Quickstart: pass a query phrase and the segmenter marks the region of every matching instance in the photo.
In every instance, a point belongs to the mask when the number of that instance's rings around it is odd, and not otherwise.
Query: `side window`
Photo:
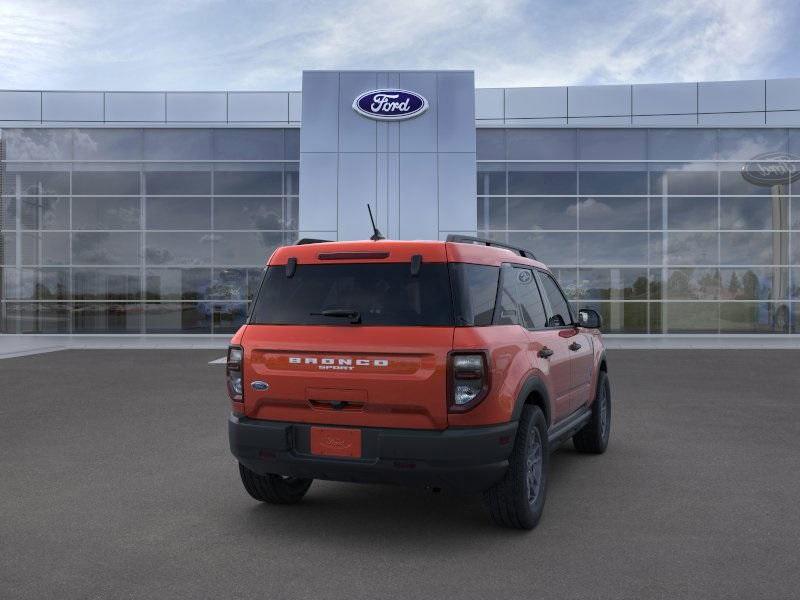
[[[543,304],[533,272],[529,269],[514,267],[507,265],[502,268],[502,282],[499,301],[499,310],[496,323],[501,325],[518,324],[529,329],[545,327],[545,313]]]
[[[539,277],[543,287],[543,291],[549,302],[551,310],[547,322],[547,327],[562,327],[571,324],[573,320],[570,311],[568,302],[557,285],[552,276],[547,273],[540,272]]]

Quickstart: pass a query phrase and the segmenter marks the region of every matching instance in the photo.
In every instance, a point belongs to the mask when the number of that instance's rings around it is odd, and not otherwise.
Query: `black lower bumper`
[[[357,459],[332,458],[310,454],[310,425],[304,424],[257,420],[231,415],[229,419],[229,435],[231,451],[241,464],[260,475],[269,473],[298,477],[342,481],[425,485],[465,492],[483,491],[501,479],[507,469],[517,427],[516,422],[483,427],[449,429],[441,431],[371,428],[362,428],[362,457]]]

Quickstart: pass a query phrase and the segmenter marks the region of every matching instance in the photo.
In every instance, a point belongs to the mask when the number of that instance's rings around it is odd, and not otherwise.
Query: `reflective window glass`
[[[538,279],[540,284],[543,295],[547,298],[549,305],[546,326],[551,327],[557,327],[569,325],[574,321],[571,314],[569,304],[554,280],[548,273],[537,272]]]
[[[785,300],[790,298],[789,279],[789,269],[780,267],[744,267],[740,268],[721,268],[721,299],[726,300]]]
[[[79,160],[137,160],[142,158],[143,134],[142,129],[76,129],[74,135],[74,159]]]
[[[647,265],[648,242],[647,233],[606,233],[582,232],[579,237],[579,265]]]
[[[141,332],[142,320],[141,305],[134,303],[102,303],[98,302],[86,303],[73,303],[72,314],[73,329],[75,333],[96,333],[135,334]]]
[[[505,146],[506,142],[506,138],[505,130],[501,129],[476,129],[476,140],[477,160],[506,160],[506,150]]]
[[[94,268],[73,268],[72,273],[72,289],[73,297],[78,300],[138,300],[141,296],[140,273],[139,268]]]
[[[249,291],[248,282],[248,275],[251,269],[235,268],[220,269],[214,269],[212,284],[207,297],[216,300],[247,300]]]
[[[139,171],[75,171],[72,176],[72,193],[78,195],[138,195],[140,190],[139,181]]]
[[[617,198],[605,197],[581,197],[578,203],[578,210],[580,230],[603,229],[647,229],[648,223],[648,201],[646,197],[621,197]]]
[[[587,170],[582,170],[579,174],[579,189],[581,194],[604,195],[628,195],[647,194],[648,186],[648,172],[634,171],[593,171],[590,164]]]
[[[478,167],[477,180],[477,191],[478,195],[500,195],[506,193],[506,176],[504,164],[480,164]]]
[[[147,229],[163,230],[168,229],[176,230],[189,229],[211,229],[211,199],[207,197],[172,197],[147,197],[145,201],[146,207],[146,225]]]
[[[508,242],[513,245],[529,249],[534,253],[538,260],[542,261],[550,267],[562,265],[567,266],[577,264],[577,233],[569,233],[532,232],[520,233],[512,232],[508,234]]]
[[[602,268],[595,268],[591,269],[581,268],[579,272],[579,285],[578,298],[582,299],[605,300],[646,300],[648,296],[648,281],[646,269]],[[559,280],[563,289],[565,284]]]
[[[789,229],[789,206],[788,197],[777,197],[722,197],[720,201],[720,229]]]
[[[529,329],[543,328],[546,323],[546,315],[542,299],[532,270],[505,265],[501,272],[501,283],[499,296],[499,309],[496,313],[495,324],[504,325],[520,325]]]
[[[283,242],[283,235],[279,233],[262,232],[264,233],[215,233],[214,263],[218,265],[226,265],[235,266],[239,265],[250,266],[259,266],[264,264],[275,248]]]
[[[0,264],[13,265],[17,263],[17,258],[16,233],[0,232]]]
[[[684,268],[680,269],[667,269],[666,298],[681,300],[717,300],[720,295],[720,274],[718,268]]]
[[[283,201],[279,198],[252,198],[216,197],[214,201],[214,221],[216,229],[244,229],[279,230],[283,227],[282,210]]]
[[[64,265],[69,264],[69,234],[65,232],[45,232],[41,233],[20,233],[22,250],[21,257],[23,265]]]
[[[211,175],[210,171],[199,170],[193,171],[185,170],[183,171],[154,171],[145,173],[145,187],[148,195],[208,195],[211,191]]]
[[[719,264],[719,257],[718,246],[719,234],[715,233],[679,232],[671,232],[666,235],[666,257],[669,264],[674,265],[714,265]]]
[[[3,140],[6,146],[8,160],[72,160],[72,147],[73,139],[72,130],[59,128],[25,129],[3,128]]]
[[[526,230],[559,229],[573,230],[577,228],[577,203],[575,198],[555,197],[514,197],[508,199],[508,229],[513,230]]]
[[[790,307],[788,303],[724,302],[720,304],[720,333],[790,333]]]
[[[487,229],[492,230],[505,230],[507,227],[506,217],[508,200],[505,198],[478,198],[478,213],[477,217],[478,223],[478,228],[483,230]],[[511,228],[516,228],[517,222],[507,224]]]
[[[140,261],[139,254],[139,233],[125,232],[72,233],[72,263],[76,265],[138,265]]]
[[[576,158],[577,151],[576,147],[577,131],[567,129],[515,129],[506,129],[508,159],[513,160],[572,160]]]
[[[718,130],[719,150],[719,159],[724,160],[731,160],[738,159],[749,160],[760,154],[771,152],[777,152],[784,153],[788,152],[788,131],[784,129],[754,129],[724,128]]]
[[[140,197],[84,197],[74,196],[72,202],[72,228],[78,230],[131,229],[140,229]]]
[[[54,195],[64,195],[69,194],[69,173],[61,171],[48,171],[34,172],[24,171],[19,174],[19,194],[25,196]]]
[[[148,265],[206,265],[211,264],[213,233],[166,232],[162,233],[148,232],[146,236],[145,259]]]
[[[655,170],[650,173],[651,193],[659,195],[717,195],[717,171],[686,170]],[[675,169],[681,168],[676,166]]]
[[[144,129],[144,159],[149,160],[209,160],[214,158],[213,154],[212,129]]]
[[[722,232],[720,236],[720,264],[727,265],[747,265],[786,264],[788,256],[788,248],[789,234],[785,232]]]
[[[715,160],[717,152],[717,130],[699,129],[650,129],[648,137],[648,159],[653,160]]]
[[[284,129],[277,129],[255,128],[251,129],[214,129],[214,159],[219,160],[284,160]]]
[[[280,195],[282,191],[282,180],[283,176],[281,170],[237,171],[219,171],[214,172],[214,194],[244,195]]]
[[[578,141],[578,158],[584,160],[647,160],[647,131],[634,129],[599,129],[585,129],[579,130]]]
[[[667,226],[670,229],[718,229],[718,202],[716,197],[682,197],[671,197],[663,199],[662,208],[666,206]]]
[[[183,302],[181,303],[148,303],[144,305],[145,313],[145,332],[150,333],[211,333],[212,304],[206,303]]]
[[[67,229],[69,225],[69,210],[70,202],[68,197],[37,196],[25,196],[20,198],[21,216],[21,229]]]
[[[530,170],[526,167],[518,164],[510,164],[508,178],[508,193],[515,195],[569,195],[577,193],[576,173],[572,171],[548,171]]]
[[[244,323],[247,317],[249,304],[245,303],[214,303],[213,308],[213,330],[215,334],[220,333],[235,333]]]
[[[202,300],[211,298],[211,269],[207,268],[147,268],[146,273],[146,299],[151,300]]]

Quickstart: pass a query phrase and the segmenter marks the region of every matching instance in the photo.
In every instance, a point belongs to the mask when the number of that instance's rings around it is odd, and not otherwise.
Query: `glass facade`
[[[575,305],[595,308],[603,317],[605,331],[615,333],[800,333],[800,181],[790,181],[800,166],[793,162],[800,153],[800,129],[478,129],[478,234],[529,248],[552,268]],[[747,162],[764,153],[779,153],[783,176],[766,185],[751,183],[742,173]]]
[[[0,333],[231,333],[244,319],[267,258],[275,247],[297,239],[298,203],[299,129],[155,129],[4,129],[1,136],[5,157],[0,166]]]

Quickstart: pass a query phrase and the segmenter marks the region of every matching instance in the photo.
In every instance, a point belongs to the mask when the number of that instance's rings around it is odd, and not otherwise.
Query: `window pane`
[[[300,156],[300,128],[288,128],[284,130],[284,141],[285,147],[284,154],[284,158],[288,160],[299,160]]]
[[[98,232],[96,233],[72,233],[72,262],[76,265],[139,265],[139,233],[115,233]]]
[[[667,228],[672,229],[718,229],[718,202],[716,197],[671,197],[663,200],[667,210]]]
[[[114,303],[74,303],[72,314],[74,333],[140,333],[142,312],[140,304]]]
[[[508,228],[512,230],[562,229],[573,230],[577,229],[577,216],[576,199],[572,198],[555,197],[549,198],[509,198],[508,202],[509,212]]]
[[[15,265],[17,260],[16,251],[16,238],[17,234],[13,233],[4,233],[0,232],[0,264]]]
[[[45,268],[38,270],[38,280],[36,284],[35,299],[40,300],[65,300],[69,299],[69,270],[65,268]]]
[[[144,129],[144,159],[149,160],[206,160],[213,159],[211,129]]]
[[[3,333],[67,333],[69,329],[69,305],[58,303],[30,303],[6,304],[6,319],[3,329]]]
[[[571,160],[576,158],[576,130],[544,129],[507,129],[506,133],[507,137],[508,159],[513,160]]]
[[[564,170],[554,171],[536,170],[532,167],[518,164],[509,164],[509,194],[518,195],[573,195],[577,193],[576,178],[576,172]]]
[[[648,288],[647,269],[621,269],[617,268],[607,269],[589,269],[581,268],[579,273],[580,285],[578,297],[582,299],[605,300],[646,300]]]
[[[245,303],[215,303],[213,306],[213,331],[215,334],[222,333],[235,333],[244,323],[247,317],[249,304]]]
[[[578,137],[579,159],[586,160],[645,160],[647,156],[647,130],[615,129],[581,129]]]
[[[666,302],[662,304],[665,310],[662,314],[663,333],[717,333],[719,326],[719,304],[715,302]]]
[[[715,300],[719,298],[720,292],[720,276],[718,268],[686,268],[682,269],[667,269],[667,285],[666,294],[668,299],[689,300]]]
[[[505,164],[479,164],[477,178],[477,191],[478,195],[502,195],[506,193],[506,181]]]
[[[279,230],[283,228],[282,209],[283,202],[281,198],[252,198],[218,197],[214,199],[214,221],[216,229],[244,229]]]
[[[647,229],[648,223],[648,202],[646,197],[623,197],[619,198],[601,197],[582,197],[578,205],[580,230],[599,229]]]
[[[735,269],[725,268],[721,269],[721,298],[727,300],[784,300],[789,298],[789,269],[780,267],[768,268],[749,267]]]
[[[717,131],[701,129],[697,130],[687,129],[650,129],[648,133],[648,155],[651,160],[716,160],[717,136]]]
[[[21,214],[21,229],[67,229],[69,225],[69,197],[40,197],[28,196],[20,198]]]
[[[48,232],[44,233],[22,233],[22,265],[64,265],[69,263],[69,234],[60,232]]]
[[[771,152],[777,152],[784,153],[788,152],[788,131],[784,129],[754,129],[725,128],[718,130],[719,148],[719,159],[724,160],[738,159],[749,160],[760,154]]]
[[[772,303],[754,303],[747,302],[727,303],[723,302],[720,306],[720,333],[789,333],[790,315],[790,304]]]
[[[277,246],[283,242],[283,236],[279,233],[216,233],[215,238],[214,263],[220,265],[232,265],[257,266],[264,265],[267,259]]]
[[[476,138],[477,160],[506,160],[505,143],[505,130],[501,129],[476,129]]]
[[[789,229],[788,208],[788,198],[784,197],[722,197],[721,202],[721,229]]]
[[[240,171],[215,171],[214,178],[214,194],[245,195],[280,195],[282,191],[282,171],[278,170]]]
[[[211,279],[211,269],[187,268],[183,269],[171,268],[147,268],[146,273],[146,299],[151,300],[202,300],[210,297]]]
[[[664,168],[668,170],[658,170],[658,165],[654,165],[654,169],[650,174],[651,193],[658,195],[717,195],[717,172],[713,170],[681,170],[681,165],[669,165]],[[701,165],[692,165],[692,168],[697,168]]]
[[[667,236],[667,261],[673,265],[714,265],[719,264],[718,241],[718,233],[678,233],[669,232]]]
[[[168,229],[180,230],[185,229],[211,229],[211,199],[207,197],[147,197],[145,201],[146,205],[146,228],[159,230]]]
[[[549,301],[550,309],[548,317],[547,325],[551,327],[557,327],[571,324],[573,321],[568,302],[562,294],[554,280],[549,274],[538,272],[538,278],[542,286],[542,291]]]
[[[648,242],[647,233],[580,233],[579,264],[586,265],[631,265],[635,264],[646,265],[648,256]]]
[[[248,299],[248,283],[247,279],[250,269],[238,268],[240,269],[231,268],[229,269],[215,269],[213,275],[212,284],[208,296],[210,299],[221,300],[244,300]]]
[[[145,325],[147,333],[211,333],[211,321],[212,305],[208,303],[196,303],[187,302],[183,303],[145,303]]]
[[[74,159],[79,160],[141,160],[142,154],[143,133],[141,129],[76,129],[74,140]]]
[[[72,272],[73,297],[78,300],[138,300],[141,296],[140,273],[138,268],[75,268]]]
[[[208,195],[211,190],[211,175],[209,171],[185,171],[154,171],[145,173],[145,181],[147,195]]]
[[[104,229],[140,229],[140,218],[139,197],[76,197],[72,200],[72,228],[77,230]]]
[[[742,265],[786,264],[788,253],[788,233],[754,232],[744,232],[728,233],[722,232],[720,236],[720,252],[721,264]]]
[[[147,232],[145,254],[148,265],[206,265],[211,263],[212,249],[211,251],[213,233],[195,233],[179,232],[159,233]]]
[[[495,306],[499,275],[499,267],[458,263],[451,263],[449,267],[453,292],[453,302],[455,313],[455,321],[457,325],[476,326],[485,326],[491,324]]]
[[[647,194],[648,188],[648,173],[639,171],[602,171],[582,170],[579,174],[579,188],[581,194],[606,195],[628,195]],[[593,169],[590,164],[582,169]],[[608,166],[613,169],[613,164]]]
[[[520,325],[529,329],[545,327],[546,317],[544,307],[533,272],[529,269],[516,268],[506,265],[501,269],[501,284],[499,296],[500,305],[496,317],[495,324],[502,325]]]
[[[139,171],[74,171],[72,178],[72,193],[78,195],[139,195]]]
[[[506,217],[506,210],[507,202],[506,198],[478,198],[478,229],[504,230],[507,228]],[[509,223],[509,228],[516,228],[516,224]]]
[[[757,195],[768,196],[773,194],[773,186],[757,185],[745,179],[742,174],[742,168],[743,164],[725,164],[720,166],[720,184],[721,194],[740,195]],[[788,185],[788,176],[786,183]]]
[[[71,129],[47,128],[45,129],[3,129],[3,139],[6,144],[8,160],[72,160],[72,146],[73,138]]]
[[[284,156],[284,129],[214,129],[214,158],[218,160],[282,160]]]
[[[508,240],[510,244],[531,250],[539,260],[551,267],[557,265],[577,265],[577,233],[548,233],[532,232],[530,233],[508,233]]]

